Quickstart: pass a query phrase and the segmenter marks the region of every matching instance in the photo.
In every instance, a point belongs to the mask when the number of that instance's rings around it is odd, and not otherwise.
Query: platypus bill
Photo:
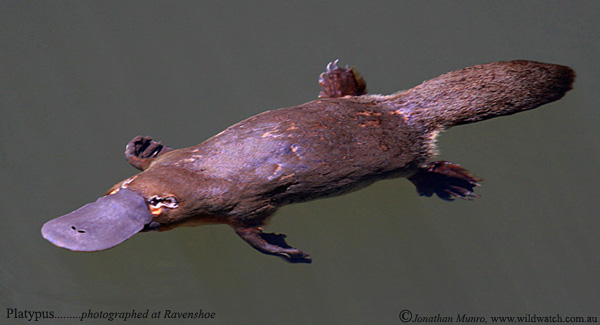
[[[336,59],[318,79],[322,89],[318,99],[298,106],[263,112],[236,124],[196,146],[174,150],[148,137],[137,136],[126,145],[125,155],[128,161],[142,172],[116,184],[101,198],[73,212],[47,222],[42,228],[42,236],[57,246],[76,251],[99,251],[117,245],[140,231],[167,230],[182,225],[213,223],[230,225],[240,237],[260,252],[282,257],[290,262],[311,263],[308,255],[286,243],[282,234],[264,233],[261,228],[279,207],[288,204],[344,194],[364,187],[378,180],[404,176],[414,183],[419,194],[426,196],[436,195],[445,200],[475,198],[473,191],[480,180],[459,165],[443,161],[431,161],[436,152],[435,143],[437,135],[447,128],[532,109],[561,98],[571,87],[575,76],[573,70],[565,66],[527,61],[507,61],[473,66],[442,75],[408,90],[385,96],[367,94],[365,80],[352,68],[338,66]]]

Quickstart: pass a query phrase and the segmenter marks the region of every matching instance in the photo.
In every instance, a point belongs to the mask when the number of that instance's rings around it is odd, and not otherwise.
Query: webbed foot
[[[366,84],[364,80],[358,72],[354,70],[354,67],[350,68],[348,66],[344,67],[339,67],[337,64],[339,60],[335,60],[327,65],[326,71],[320,74],[319,79],[319,84],[322,88],[322,90],[319,94],[319,98],[334,98],[348,96],[358,96],[366,94]]]
[[[425,167],[421,168],[418,172],[408,179],[416,186],[419,195],[429,197],[435,194],[442,199],[452,201],[454,198],[469,199],[480,197],[473,193],[474,187],[480,185],[477,183],[483,179],[474,177],[473,175],[461,166],[445,161],[436,161],[430,163]]]
[[[156,157],[165,153],[173,150],[172,148],[163,145],[159,142],[153,141],[150,137],[136,136],[127,144],[125,151],[125,156],[129,163],[140,170],[145,170]]]
[[[282,234],[267,233],[263,233],[261,227],[237,227],[233,229],[239,236],[254,248],[259,251],[266,254],[278,256],[283,258],[290,263],[311,263],[312,261],[308,255],[300,250],[289,246],[285,241],[286,235]]]

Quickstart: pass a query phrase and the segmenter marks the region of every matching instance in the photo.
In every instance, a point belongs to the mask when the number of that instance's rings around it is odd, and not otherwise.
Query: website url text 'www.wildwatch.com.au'
[[[489,323],[598,323],[598,319],[597,315],[591,315],[581,316],[554,314],[549,315],[531,314],[528,313],[517,316],[488,316],[470,315],[465,313],[452,315],[430,314],[424,314],[414,313],[406,309],[399,312],[399,318],[401,322],[408,323]]]

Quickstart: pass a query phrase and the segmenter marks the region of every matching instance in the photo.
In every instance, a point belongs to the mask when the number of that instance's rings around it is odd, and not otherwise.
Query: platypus
[[[325,72],[318,77],[322,89],[317,99],[298,106],[267,111],[237,123],[196,146],[175,150],[149,137],[136,136],[126,145],[125,155],[128,161],[141,172],[114,185],[98,200],[70,213],[47,222],[42,226],[42,236],[55,245],[75,251],[97,251],[113,247],[140,231],[166,230],[183,225],[214,224],[228,224],[244,240],[260,252],[277,256],[294,263],[310,263],[311,259],[305,252],[287,245],[284,234],[264,233],[262,228],[279,207],[289,204],[340,195],[362,188],[382,179],[405,177],[415,185],[418,193],[424,196],[436,195],[445,200],[476,198],[474,190],[481,180],[459,165],[444,161],[431,161],[436,154],[436,138],[440,132],[453,126],[475,122],[528,110],[559,99],[571,88],[576,74],[567,66],[520,60],[482,64],[447,73],[407,90],[384,96],[367,94],[365,81],[354,68],[339,66],[337,60],[328,64]]]

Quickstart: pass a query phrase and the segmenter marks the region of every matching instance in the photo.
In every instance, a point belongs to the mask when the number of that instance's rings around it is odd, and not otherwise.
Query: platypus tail
[[[398,93],[391,101],[393,107],[407,116],[410,121],[416,122],[432,130],[448,128],[452,126],[480,121],[499,116],[508,115],[527,110],[533,109],[542,105],[562,98],[567,91],[571,89],[576,74],[570,67],[529,61],[509,61],[478,65],[451,72],[425,82],[418,86],[406,91]]]

